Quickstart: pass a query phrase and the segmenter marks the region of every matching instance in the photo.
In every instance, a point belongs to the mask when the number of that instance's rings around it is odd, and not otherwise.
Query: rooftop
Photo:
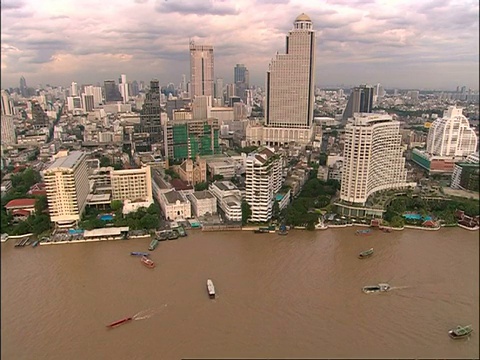
[[[168,202],[172,204],[176,202],[177,201],[181,201],[179,202],[184,203],[186,202],[184,198],[179,192],[173,190],[165,193],[163,193],[163,194]]]
[[[127,232],[129,231],[129,227],[111,227],[109,228],[102,228],[90,230],[85,230],[85,231],[83,235],[84,238],[94,237],[107,236],[116,236],[121,235],[122,232]]]
[[[202,191],[195,191],[192,195],[199,200],[206,199],[210,199],[214,198],[210,191],[206,190]]]
[[[30,199],[27,198],[23,199],[15,199],[8,202],[5,206],[5,208],[10,209],[8,208],[25,207],[34,207],[36,202],[36,199]]]
[[[73,169],[78,162],[85,154],[85,152],[79,151],[74,151],[69,154],[69,155],[62,157],[56,159],[47,169],[48,170],[59,168]]]

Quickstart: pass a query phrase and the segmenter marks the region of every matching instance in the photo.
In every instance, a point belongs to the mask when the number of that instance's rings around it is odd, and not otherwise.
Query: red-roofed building
[[[31,214],[35,213],[35,207],[36,199],[14,199],[9,202],[5,205],[5,209],[9,212],[13,214],[13,211],[18,210],[25,210],[27,211]]]
[[[38,196],[45,195],[46,197],[46,185],[43,183],[37,183],[32,186],[28,192],[29,195]]]
[[[189,190],[193,190],[193,186],[189,185],[187,182],[183,181],[180,179],[173,179],[169,182],[176,191]]]

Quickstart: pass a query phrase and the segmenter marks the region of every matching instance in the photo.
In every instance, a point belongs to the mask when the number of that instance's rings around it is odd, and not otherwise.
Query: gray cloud
[[[25,4],[21,1],[8,1],[2,0],[1,5],[1,10],[6,11],[10,10],[14,10],[21,9],[24,5]]]
[[[155,10],[161,13],[170,13],[174,12],[182,14],[209,15],[217,15],[221,16],[226,15],[236,15],[238,12],[233,4],[230,4],[222,1],[208,0],[199,1],[191,0],[178,0],[174,1],[170,0],[157,0]]]

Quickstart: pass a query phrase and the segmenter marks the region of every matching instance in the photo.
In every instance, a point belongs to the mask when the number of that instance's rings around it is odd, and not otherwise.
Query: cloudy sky
[[[316,70],[316,82],[317,86],[370,84],[381,83],[388,88],[454,89],[458,85],[479,90],[479,0],[200,0],[81,0],[1,0],[1,87],[18,87],[20,76],[24,75],[29,86],[40,84],[67,85],[74,81],[80,84],[96,83],[108,79],[118,79],[123,72],[129,81],[159,79],[161,84],[179,83],[183,74],[189,75],[189,38],[200,44],[214,45],[215,76],[224,78],[225,83],[233,81],[233,68],[236,63],[244,63],[250,71],[251,84],[263,86],[268,63],[277,52],[285,53],[285,38],[296,16],[305,11],[311,18],[317,35]]]

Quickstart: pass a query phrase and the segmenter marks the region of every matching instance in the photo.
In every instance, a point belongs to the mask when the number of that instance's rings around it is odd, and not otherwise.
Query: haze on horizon
[[[200,44],[214,45],[215,76],[224,78],[224,83],[232,82],[234,65],[242,62],[250,70],[250,84],[263,86],[269,63],[276,53],[285,53],[285,37],[292,28],[294,19],[303,12],[309,15],[317,32],[316,75],[316,86],[369,84],[382,83],[385,88],[408,88],[454,90],[458,85],[479,90],[479,11],[478,0],[435,0],[431,1],[397,0],[321,0],[307,3],[299,0],[118,0],[99,5],[96,0],[85,0],[80,3],[69,0],[1,0],[1,63],[2,87],[18,87],[22,74],[26,79],[28,85],[47,84],[68,86],[72,81],[82,84],[95,83],[110,79],[118,80],[120,74],[127,74],[127,81],[158,79],[161,84],[173,83],[178,85],[184,73],[189,79],[189,38]]]

